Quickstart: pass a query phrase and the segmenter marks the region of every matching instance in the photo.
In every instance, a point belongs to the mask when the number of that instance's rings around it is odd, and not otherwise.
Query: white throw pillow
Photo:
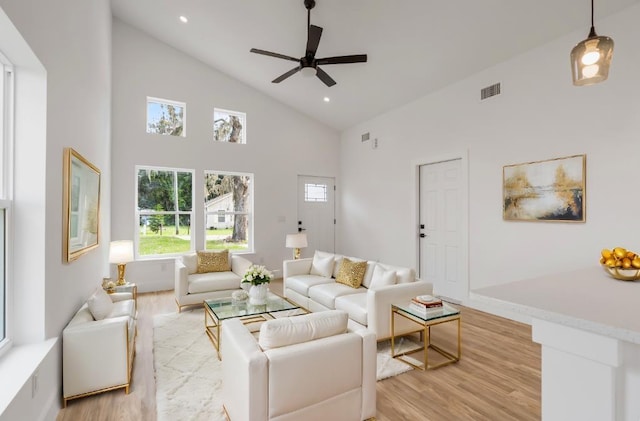
[[[105,291],[100,287],[94,293],[89,299],[87,303],[90,312],[95,320],[101,320],[111,313],[114,307],[114,304],[111,299]]]
[[[266,321],[260,328],[259,341],[260,347],[265,350],[306,342],[347,332],[348,317],[348,313],[338,310],[330,310],[293,317],[275,319]]]
[[[321,257],[316,253],[313,258],[312,264],[310,272],[311,275],[316,275],[329,278],[332,276],[333,270],[334,260],[333,256]]]
[[[382,267],[380,265],[376,265],[374,269],[373,274],[369,288],[373,290],[385,286],[392,285],[396,284],[396,272],[392,270],[386,270]]]
[[[189,275],[194,274],[197,272],[198,264],[198,258],[196,253],[191,253],[182,256],[182,261],[186,267],[187,268],[187,272]]]

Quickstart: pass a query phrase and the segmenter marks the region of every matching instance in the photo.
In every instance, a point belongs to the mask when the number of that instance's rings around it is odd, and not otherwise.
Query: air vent
[[[486,99],[500,94],[501,92],[501,87],[500,83],[497,83],[490,86],[481,89],[481,100],[485,100]]]
[[[370,133],[368,132],[361,135],[361,141],[364,142],[369,140],[370,138]]]

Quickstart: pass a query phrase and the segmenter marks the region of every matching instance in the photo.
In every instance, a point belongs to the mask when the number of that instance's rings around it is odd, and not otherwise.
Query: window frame
[[[160,254],[152,254],[142,255],[140,252],[140,220],[141,216],[165,215],[174,215],[179,218],[180,215],[189,215],[190,219],[190,247],[188,253],[195,251],[195,233],[194,229],[196,221],[195,216],[195,170],[175,167],[166,167],[143,165],[135,165],[135,213],[134,255],[136,260],[151,260],[155,259],[176,257],[185,254],[185,252],[180,252]],[[175,207],[175,211],[163,211],[141,210],[139,206],[139,195],[138,188],[139,170],[167,172],[173,172],[175,176],[174,180],[177,184],[177,173],[191,173],[191,211],[180,211],[178,203],[174,202]],[[176,188],[174,199],[177,200],[177,190]]]
[[[246,215],[248,220],[247,235],[247,248],[243,250],[230,250],[231,253],[244,254],[254,253],[254,203],[255,199],[254,192],[255,174],[251,173],[219,170],[205,170],[203,173],[203,186],[207,186],[205,181],[207,174],[211,174],[237,176],[246,176],[250,177],[249,190],[249,209],[245,212],[237,212],[233,210],[229,211],[224,210],[225,220],[228,215],[242,215]],[[203,198],[203,224],[204,242],[203,249],[208,250],[216,250],[214,249],[207,249],[207,220],[209,216],[213,216],[217,219],[222,212],[218,211],[214,211],[208,212],[206,209],[206,195]]]
[[[3,333],[0,337],[0,356],[5,353],[12,347],[12,300],[8,300],[12,293],[13,281],[13,256],[11,247],[13,234],[13,176],[14,164],[13,160],[14,138],[15,86],[14,68],[8,59],[0,51],[0,65],[2,81],[0,88],[0,161],[2,166],[0,173],[0,209],[4,209],[4,232],[2,238],[4,255],[0,256],[4,261],[0,268],[3,272],[0,287],[4,290],[0,297],[2,301],[2,310]]]
[[[212,138],[215,143],[223,143],[232,144],[243,145],[247,144],[247,113],[245,112],[237,111],[214,107],[213,114]],[[239,117],[241,120],[242,126],[241,141],[236,143],[237,142],[221,141],[215,139],[215,124],[216,120],[215,116],[217,112]]]
[[[157,97],[147,96],[146,99],[146,107],[145,111],[146,115],[146,119],[145,123],[146,125],[145,130],[147,134],[184,138],[186,137],[187,129],[187,104],[184,102],[166,99]],[[151,102],[166,105],[170,105],[176,107],[182,107],[183,111],[182,123],[183,127],[180,135],[173,135],[165,133],[157,133],[149,132],[149,103]]]

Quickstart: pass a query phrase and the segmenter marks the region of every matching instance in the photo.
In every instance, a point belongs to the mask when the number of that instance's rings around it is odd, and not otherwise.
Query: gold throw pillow
[[[344,284],[353,288],[359,288],[362,283],[367,267],[367,261],[356,262],[352,261],[345,257],[342,261],[338,274],[336,278],[336,282]]]
[[[198,261],[197,266],[197,273],[221,272],[230,270],[229,259],[229,250],[227,249],[220,251],[197,251],[197,257]]]

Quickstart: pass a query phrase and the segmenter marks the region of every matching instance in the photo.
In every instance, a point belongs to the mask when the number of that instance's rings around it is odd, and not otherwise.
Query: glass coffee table
[[[460,328],[461,318],[459,310],[445,303],[441,308],[424,312],[417,311],[411,307],[409,303],[393,304],[391,307],[391,356],[404,362],[415,368],[423,370],[432,369],[460,361],[461,356],[461,330]],[[401,317],[415,323],[417,328],[414,332],[420,332],[423,342],[421,347],[404,352],[395,353],[395,325],[397,317]],[[440,324],[454,322],[457,324],[457,349],[455,354],[431,343],[431,327]],[[444,357],[444,361],[437,364],[430,364],[428,353],[429,348],[433,350]],[[423,363],[416,360],[411,361],[407,356],[419,352],[423,352]],[[402,336],[407,335],[404,332]]]
[[[221,326],[223,321],[232,318],[240,318],[245,325],[263,322],[271,319],[283,317],[288,317],[308,313],[305,309],[272,292],[268,292],[267,297],[267,301],[265,305],[255,305],[249,304],[249,300],[239,301],[235,301],[230,297],[206,300],[204,302],[204,318],[205,330],[217,352],[219,360],[221,360],[220,350]]]

